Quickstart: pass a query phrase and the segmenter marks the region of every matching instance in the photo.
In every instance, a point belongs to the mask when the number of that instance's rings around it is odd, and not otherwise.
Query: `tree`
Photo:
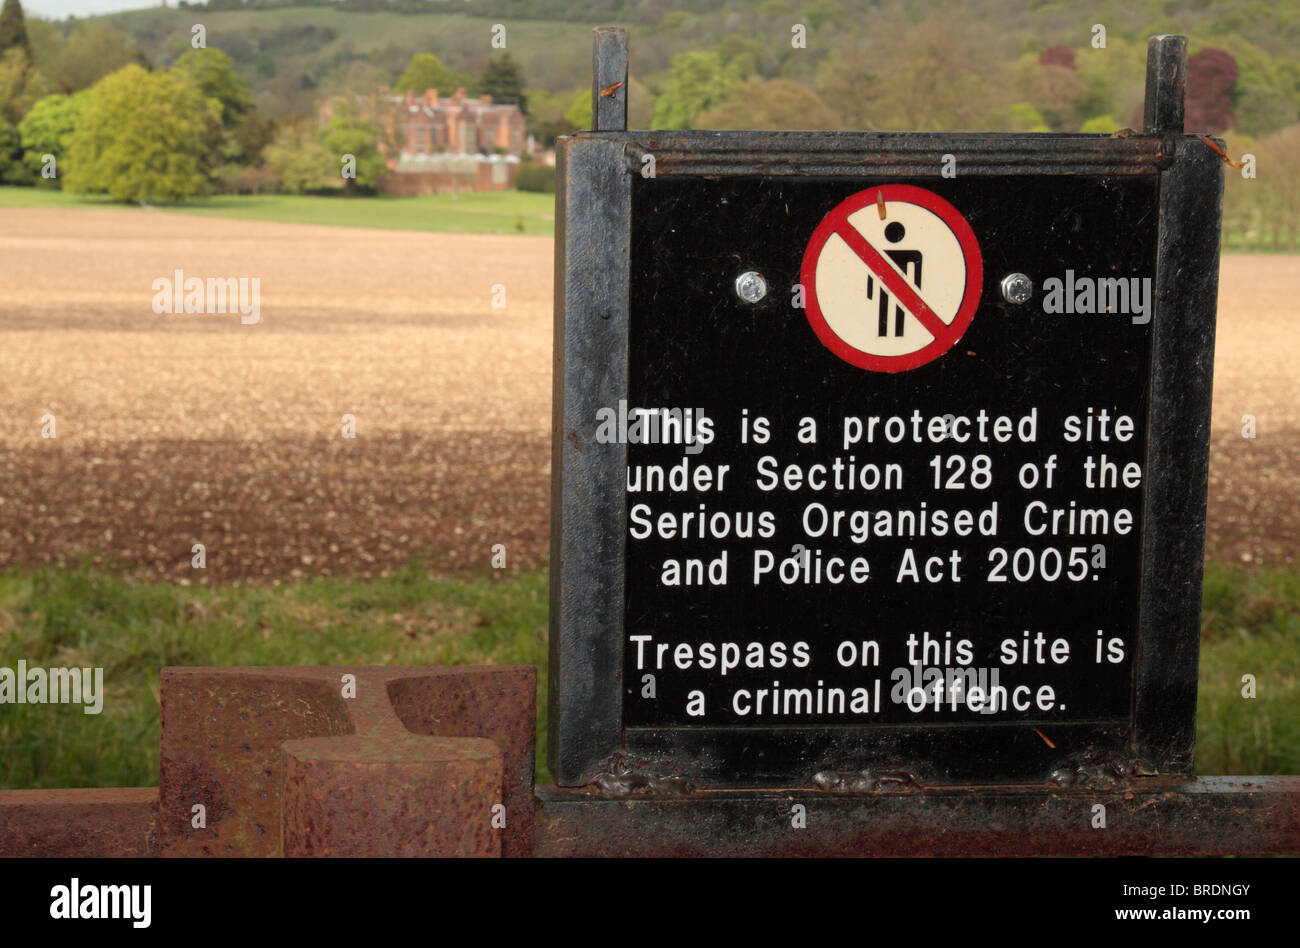
[[[17,123],[32,103],[25,101],[25,91],[30,65],[27,55],[22,49],[12,47],[0,54],[0,118],[11,123]]]
[[[173,66],[173,72],[189,81],[195,90],[219,116],[219,121],[213,124],[205,141],[204,167],[209,176],[215,178],[227,164],[248,165],[260,155],[260,147],[249,151],[245,125],[255,112],[255,106],[247,85],[237,73],[229,56],[217,48],[189,49],[177,59]]]
[[[1243,133],[1260,138],[1297,122],[1300,92],[1295,70],[1286,68],[1283,61],[1274,59],[1264,50],[1236,34],[1224,37],[1218,46],[1232,55],[1239,72],[1233,91],[1235,127]]]
[[[53,187],[60,186],[61,178],[46,179],[40,176],[48,155],[55,156],[57,168],[66,163],[70,140],[81,118],[89,93],[84,90],[71,96],[57,94],[44,97],[36,103],[18,126],[23,148],[23,162],[38,184]]]
[[[392,84],[392,78],[387,72],[370,62],[363,60],[353,60],[332,75],[327,84],[327,98],[343,97],[351,102],[376,99],[383,88]],[[370,105],[371,111],[376,106]]]
[[[725,101],[739,77],[734,67],[724,65],[719,56],[711,52],[684,52],[675,56],[667,76],[656,97],[652,123],[653,128],[691,128],[693,119],[700,113]]]
[[[37,18],[26,22],[26,26],[33,65],[47,75],[53,78],[55,72],[54,67],[58,58],[61,54],[65,41],[63,34],[54,24],[47,20]]]
[[[732,33],[722,37],[717,46],[717,51],[723,63],[732,67],[735,71],[739,79],[748,79],[757,72],[764,53],[764,45],[752,37]]]
[[[412,91],[421,96],[427,89],[436,89],[441,96],[452,96],[459,87],[471,87],[473,79],[463,74],[454,72],[446,67],[437,56],[429,53],[418,53],[412,57],[406,69],[395,85],[395,91],[401,93]]]
[[[1087,89],[1086,97],[1079,103],[1080,116],[1085,119],[1110,115],[1122,119],[1117,127],[1141,127],[1126,120],[1133,105],[1141,110],[1145,95],[1145,81],[1146,43],[1128,42],[1115,33],[1108,37],[1108,44],[1104,54],[1089,47],[1088,52],[1097,55],[1083,55],[1076,60],[1075,73],[1084,83]]]
[[[693,121],[693,127],[705,129],[821,129],[833,125],[837,119],[835,113],[812,89],[786,79],[750,79],[738,84],[724,102],[699,114]]]
[[[801,16],[808,21],[811,28],[815,30],[832,21],[842,16],[844,12],[839,5],[831,0],[814,0],[802,8]]]
[[[1032,103],[1040,112],[1049,128],[1054,131],[1071,131],[1078,126],[1090,94],[1087,82],[1073,69],[1055,65],[1042,65],[1031,57],[1023,57],[1015,70],[1015,86],[1022,98]]]
[[[189,77],[204,98],[217,100],[221,111],[221,121],[223,128],[234,129],[255,106],[247,85],[236,71],[230,57],[219,49],[209,47],[198,49],[189,49],[176,60],[172,68]]]
[[[27,54],[21,47],[14,46],[0,53],[0,116],[11,124],[16,125],[37,100],[53,91],[52,85],[41,72],[33,67]]]
[[[211,125],[220,117],[197,93],[192,83],[182,76],[171,72],[150,73],[134,63],[102,79],[91,88],[82,118],[70,138],[65,184],[71,192],[106,193],[119,202],[174,202],[207,192],[207,180],[203,170],[203,148]]]
[[[102,23],[81,23],[60,49],[51,77],[63,91],[69,93],[88,88],[105,76],[133,63],[147,67],[143,54],[124,31]]]
[[[1085,133],[1100,133],[1111,134],[1119,128],[1118,122],[1114,119],[1107,115],[1090,118],[1081,125],[1079,131]]]
[[[1218,133],[1235,126],[1233,93],[1239,74],[1235,59],[1230,53],[1220,49],[1206,48],[1189,57],[1185,94],[1185,127],[1188,131]]]
[[[543,89],[530,90],[529,99],[530,107],[528,127],[529,131],[543,147],[550,147],[558,135],[569,134],[576,126],[570,126],[563,116],[570,103],[570,95],[569,91],[553,92]]]
[[[343,183],[348,194],[352,194],[359,188],[372,191],[377,188],[378,178],[386,169],[386,161],[377,148],[378,133],[374,125],[360,117],[350,107],[337,110],[320,134],[320,143],[330,155],[337,175],[342,173],[344,156],[352,155],[354,163],[355,177],[343,177]]]
[[[1270,235],[1273,249],[1295,250],[1300,232],[1300,188],[1296,185],[1300,177],[1300,123],[1260,138],[1255,150],[1261,172],[1257,181],[1244,182],[1258,187],[1261,212],[1261,230]]]
[[[234,138],[233,147],[239,164],[252,165],[260,162],[265,149],[271,140],[274,132],[274,123],[255,110],[248,113],[233,131]]]
[[[1015,102],[1006,107],[1006,129],[1012,131],[1049,132],[1050,130],[1043,118],[1042,114],[1029,102]]]
[[[817,88],[824,101],[835,104],[841,127],[871,130],[898,129],[934,131],[989,129],[1005,121],[1005,109],[997,95],[1009,86],[999,38],[990,28],[963,11],[947,8],[912,24],[899,12],[882,13],[880,25],[861,43],[845,44],[820,66]]]
[[[22,148],[19,131],[11,124],[0,117],[0,183],[17,184],[27,183],[29,179],[26,168],[21,162]]]
[[[0,53],[15,47],[19,48],[30,57],[31,47],[26,26],[25,18],[19,0],[3,0],[3,4],[0,8]]]
[[[1076,68],[1074,49],[1064,45],[1054,45],[1045,49],[1038,57],[1038,64],[1045,66],[1057,66],[1072,70]]]
[[[1233,242],[1238,242],[1242,249],[1258,248],[1262,245],[1263,225],[1272,196],[1267,194],[1265,185],[1268,179],[1245,179],[1234,169],[1225,168],[1222,213],[1222,227],[1224,250]],[[1259,158],[1258,142],[1250,137],[1231,131],[1222,134],[1228,155],[1239,157],[1250,152]]]
[[[265,163],[280,181],[282,191],[294,194],[321,191],[331,185],[340,171],[339,163],[322,144],[314,126],[306,120],[281,123],[272,141],[265,150]]]
[[[583,88],[575,92],[564,112],[564,119],[568,127],[566,131],[591,129],[593,121],[592,96],[591,90]]]
[[[541,90],[533,90],[530,102],[530,130],[544,147],[551,147],[557,135],[566,135],[578,130],[590,130],[592,123],[592,89],[588,86],[575,91],[551,93]],[[650,128],[653,112],[653,96],[649,88],[635,76],[630,76],[625,93],[628,104],[628,127],[634,129]]]
[[[523,77],[519,66],[507,51],[489,60],[479,86],[479,92],[490,94],[494,103],[518,105],[522,112],[527,113],[527,98],[525,94]]]

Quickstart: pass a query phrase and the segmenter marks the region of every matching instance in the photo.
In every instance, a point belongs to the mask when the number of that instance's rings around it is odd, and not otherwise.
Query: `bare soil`
[[[253,222],[98,208],[85,210],[0,209],[0,566],[80,557],[141,575],[187,581],[278,581],[308,575],[377,575],[419,556],[441,571],[487,569],[494,544],[504,544],[511,567],[544,561],[549,527],[552,241],[548,238],[450,235]],[[1296,489],[1300,467],[1299,340],[1300,256],[1226,256],[1222,263],[1207,548],[1212,555],[1257,565],[1294,560],[1300,539]],[[187,276],[258,276],[261,321],[243,326],[238,315],[156,315],[152,283],[180,268]],[[206,545],[207,571],[190,567],[194,543]],[[1246,414],[1255,416],[1256,438],[1241,436]],[[54,416],[56,438],[41,437],[45,415]],[[356,438],[342,437],[344,415],[354,416]],[[493,307],[497,284],[505,287],[505,307]]]

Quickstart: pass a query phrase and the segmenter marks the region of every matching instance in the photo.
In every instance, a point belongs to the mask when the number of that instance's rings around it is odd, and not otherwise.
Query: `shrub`
[[[134,64],[101,79],[90,91],[84,111],[68,141],[69,156],[64,186],[73,192],[107,193],[117,202],[174,203],[207,191],[207,180],[202,170],[203,142],[213,116],[186,79],[163,72],[151,73]]]
[[[523,163],[518,168],[515,181],[516,189],[520,191],[543,193],[554,193],[556,186],[556,173],[554,167],[540,163]]]

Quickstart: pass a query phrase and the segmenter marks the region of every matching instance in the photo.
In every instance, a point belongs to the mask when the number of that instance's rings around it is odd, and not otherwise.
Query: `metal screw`
[[[756,303],[763,299],[767,293],[767,284],[764,278],[758,273],[754,271],[747,271],[739,276],[735,282],[735,290],[740,299],[751,304]]]
[[[1024,273],[1010,273],[1002,279],[1000,287],[1002,296],[1007,302],[1018,305],[1028,301],[1033,295],[1033,283]]]

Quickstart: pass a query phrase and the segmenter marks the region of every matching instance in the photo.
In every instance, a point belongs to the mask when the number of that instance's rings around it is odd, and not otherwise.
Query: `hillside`
[[[1300,0],[1151,0],[1139,6],[1108,0],[1082,10],[1063,0],[929,0],[850,3],[833,0],[692,0],[686,9],[668,10],[648,0],[474,0],[471,6],[444,0],[347,0],[289,6],[258,0],[231,10],[237,0],[214,0],[214,5],[140,10],[54,25],[37,20],[33,38],[34,75],[51,80],[0,98],[0,110],[15,127],[41,94],[81,90],[133,60],[163,70],[189,49],[192,29],[202,24],[208,47],[225,52],[250,92],[261,126],[248,125],[239,144],[245,167],[256,166],[266,141],[292,138],[284,118],[316,115],[326,97],[364,95],[395,84],[415,54],[436,54],[443,95],[464,83],[474,94],[504,50],[517,65],[511,101],[525,105],[529,130],[542,144],[589,123],[590,28],[599,24],[624,24],[631,30],[630,124],[639,128],[784,128],[1110,132],[1141,124],[1147,36],[1176,32],[1190,35],[1187,129],[1223,135],[1230,155],[1252,155],[1260,170],[1257,182],[1228,175],[1224,231],[1235,246],[1291,248],[1300,234]],[[235,174],[222,179],[223,190],[265,190],[261,177]]]
[[[200,14],[207,31],[207,42],[229,54],[268,115],[276,116],[302,110],[322,87],[343,81],[350,67],[359,62],[371,65],[392,83],[416,52],[435,52],[451,69],[479,75],[494,51],[490,45],[492,19],[458,14],[405,15],[391,12],[354,12],[318,7],[232,10],[152,9],[95,17],[128,33],[155,65],[168,65],[190,46],[191,28]],[[590,61],[590,30],[572,24],[540,21],[524,21],[509,24],[508,49],[521,64],[530,83],[541,88],[565,89],[574,84],[574,64]]]
[[[726,57],[743,59],[761,79],[780,77],[811,84],[827,59],[838,51],[887,47],[910,27],[923,23],[932,34],[973,34],[989,46],[988,55],[1005,61],[1058,44],[1081,50],[1088,48],[1094,23],[1107,26],[1111,48],[1144,44],[1146,36],[1166,31],[1190,34],[1193,52],[1207,45],[1226,45],[1240,61],[1281,68],[1278,93],[1300,101],[1300,0],[1239,0],[1090,4],[1085,13],[1064,0],[1004,0],[837,3],[832,0],[684,0],[671,10],[653,0],[474,0],[472,16],[457,11],[451,0],[344,0],[340,3],[289,5],[266,0],[219,0],[209,5],[135,11],[98,18],[126,31],[155,63],[167,65],[189,45],[190,27],[201,14],[210,43],[229,53],[270,114],[294,107],[303,93],[341,79],[350,65],[360,59],[394,79],[414,52],[434,52],[452,69],[478,75],[494,50],[490,45],[492,24],[506,25],[508,49],[522,63],[530,86],[559,93],[585,86],[590,59],[590,28],[612,23],[632,30],[632,73],[649,81],[667,69],[676,53],[715,49]],[[792,49],[791,30],[796,22],[807,27],[807,48]]]

